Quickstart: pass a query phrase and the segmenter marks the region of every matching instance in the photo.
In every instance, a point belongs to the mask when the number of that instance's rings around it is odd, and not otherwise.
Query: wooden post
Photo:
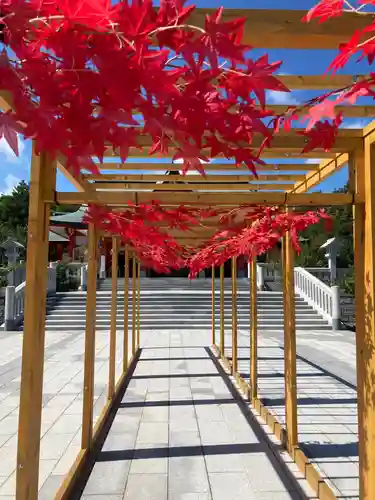
[[[220,268],[220,353],[222,357],[224,356],[225,346],[225,321],[224,310],[225,306],[224,297],[224,265],[221,265]]]
[[[356,326],[357,387],[358,403],[358,428],[360,489],[358,497],[362,500],[373,500],[375,496],[375,388],[374,384],[375,362],[375,261],[374,250],[375,228],[375,154],[372,134],[364,139],[364,148],[354,152],[350,157],[351,187],[355,194],[354,219],[355,282]]]
[[[125,245],[125,254],[124,258],[125,262],[124,267],[124,328],[123,351],[123,372],[126,372],[128,369],[128,363],[129,353],[128,355],[129,347],[129,334],[128,329],[129,323],[128,319],[129,311],[129,252],[128,245]]]
[[[216,345],[215,330],[215,265],[212,265],[212,345]]]
[[[232,374],[237,373],[238,369],[238,350],[237,327],[237,258],[232,256]]]
[[[285,399],[286,421],[286,445],[289,452],[293,455],[294,448],[298,443],[297,404],[296,356],[296,339],[295,316],[295,301],[294,278],[294,253],[289,234],[283,237],[282,247],[283,265],[284,301],[284,361],[285,383]]]
[[[95,360],[95,336],[96,314],[96,295],[98,262],[98,234],[94,225],[90,223],[88,229],[88,269],[87,286],[86,309],[86,322],[85,341],[84,364],[84,384],[83,405],[82,428],[82,449],[89,449],[92,443],[93,421],[94,374]]]
[[[117,324],[117,299],[118,277],[118,262],[119,242],[119,238],[114,236],[112,239],[112,284],[111,307],[110,334],[109,368],[108,394],[108,398],[112,399],[115,389],[115,380],[116,358],[116,346]]]
[[[136,273],[137,268],[136,261],[134,253],[132,259],[132,354],[134,355],[136,351],[136,277],[137,271]]]
[[[48,261],[48,241],[50,205],[44,201],[53,199],[56,180],[56,163],[50,161],[43,152],[39,157],[35,153],[35,144],[34,142],[31,166],[31,173],[28,230],[28,238],[26,271],[25,305],[20,398],[16,483],[16,500],[38,500],[38,483],[42,403],[44,359],[45,325]]]
[[[137,269],[137,318],[137,349],[139,348],[140,342],[140,262],[138,262]]]
[[[250,375],[251,397],[254,400],[257,396],[257,378],[258,372],[257,359],[258,355],[257,350],[257,289],[257,264],[256,257],[253,257],[249,265],[250,267],[250,323],[251,327],[250,332]]]

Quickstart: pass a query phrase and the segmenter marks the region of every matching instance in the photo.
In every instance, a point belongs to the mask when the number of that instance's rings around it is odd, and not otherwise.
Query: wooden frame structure
[[[339,132],[335,145],[329,153],[319,150],[301,156],[304,139],[296,130],[278,135],[263,155],[269,163],[259,168],[260,176],[255,180],[245,168],[223,162],[207,164],[207,177],[172,175],[164,185],[162,175],[151,172],[179,168],[171,162],[149,163],[146,157],[150,142],[145,138],[143,152],[135,151],[131,153],[144,159],[144,163],[120,162],[109,148],[105,154],[117,162],[100,164],[101,176],[89,175],[85,172],[75,175],[67,171],[63,157],[53,162],[44,154],[32,157],[28,246],[25,324],[24,330],[17,466],[17,500],[36,500],[38,496],[38,477],[43,381],[45,301],[40,299],[46,287],[49,205],[54,202],[70,204],[97,203],[120,208],[128,200],[141,203],[157,199],[164,205],[189,204],[195,205],[236,206],[240,204],[282,205],[289,209],[294,206],[353,205],[356,272],[356,295],[360,478],[360,500],[375,499],[375,333],[375,259],[373,242],[375,238],[375,124],[361,130],[347,129]],[[252,403],[282,441],[313,487],[321,500],[334,499],[334,493],[319,475],[298,446],[296,399],[296,344],[294,310],[293,257],[290,244],[285,237],[283,261],[285,288],[285,367],[287,423],[285,430],[262,404],[257,391],[257,331],[255,262],[251,262],[251,375],[249,385],[237,373],[236,285],[234,280],[232,292],[232,362],[226,357],[224,337],[224,271],[220,267],[220,333],[217,351],[250,398]],[[129,345],[128,326],[131,334],[133,361],[139,348],[139,286],[136,282],[138,264],[133,260],[132,289],[132,325],[128,322],[129,274],[128,264],[130,249],[126,247],[125,258],[124,357],[123,372],[119,380],[115,381],[116,325],[117,282],[113,281],[110,342],[110,364],[108,402],[97,424],[93,428],[93,402],[95,350],[95,324],[97,231],[90,225],[89,234],[89,257],[85,343],[84,394],[82,424],[82,449],[55,499],[68,499],[87,460],[132,364],[127,355]],[[225,13],[228,18],[246,16],[245,42],[255,47],[301,49],[334,49],[355,30],[368,24],[367,15],[346,14],[325,24],[301,24],[302,11],[251,10],[229,10]],[[315,90],[343,87],[353,81],[353,75],[320,76],[286,75],[279,77],[292,89]],[[311,189],[347,165],[350,171],[351,193],[312,193]],[[196,231],[176,232],[175,236],[184,243],[197,246],[212,235],[214,227],[207,226]],[[374,117],[375,106],[342,107],[343,115],[351,117]],[[55,192],[56,172],[58,167],[78,190],[67,193]],[[0,98],[0,106],[5,110],[11,107],[10,95],[4,94]],[[206,10],[198,9],[192,23],[203,24]],[[113,238],[113,265],[117,267],[118,238]],[[306,159],[316,159],[317,163],[306,163]],[[279,113],[283,106],[272,106]],[[212,339],[216,342],[214,323]],[[215,304],[213,300],[213,319],[215,315]]]

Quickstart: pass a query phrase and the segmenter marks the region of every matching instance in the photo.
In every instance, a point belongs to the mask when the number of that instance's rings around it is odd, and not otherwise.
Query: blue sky
[[[324,72],[335,55],[335,51],[272,50],[254,50],[251,57],[257,57],[266,52],[268,53],[272,61],[283,60],[283,64],[280,73],[319,74]],[[0,193],[8,193],[21,180],[29,181],[31,148],[30,141],[25,141],[20,138],[20,156],[16,158],[3,138],[0,142]],[[313,0],[206,0],[197,2],[191,1],[201,7],[218,7],[222,5],[229,8],[298,9],[308,9],[317,2]],[[269,102],[284,104],[294,104],[311,98],[314,94],[310,92],[303,92],[299,91],[288,94],[280,93],[270,93]],[[319,189],[330,191],[345,184],[347,177],[347,169],[343,169],[320,185]],[[345,73],[359,74],[368,72],[369,68],[366,63],[357,64],[353,62],[346,66]],[[57,190],[62,191],[75,190],[62,175],[58,173]],[[352,119],[345,121],[345,126],[359,128],[367,124],[369,120]]]

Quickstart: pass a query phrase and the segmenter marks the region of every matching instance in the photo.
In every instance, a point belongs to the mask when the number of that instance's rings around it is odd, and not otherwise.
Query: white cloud
[[[307,164],[319,164],[321,160],[314,158],[309,158],[311,159],[306,159],[305,162]]]
[[[268,92],[267,93],[266,100],[267,102],[272,104],[289,105],[295,105],[299,104],[297,100],[290,94],[292,93],[275,91],[270,91]]]
[[[12,163],[17,163],[21,162],[22,155],[24,151],[25,147],[25,143],[23,139],[18,135],[19,156],[16,156],[3,136],[0,140],[0,153],[4,154],[6,158],[6,161]]]
[[[5,184],[5,191],[1,192],[0,191],[0,195],[7,195],[11,194],[13,190],[21,181],[21,179],[17,177],[12,174],[8,174],[5,178],[4,180]]]
[[[349,120],[345,120],[343,124],[342,123],[342,128],[361,129],[363,128],[372,121],[372,119],[368,119],[364,118],[365,119]]]

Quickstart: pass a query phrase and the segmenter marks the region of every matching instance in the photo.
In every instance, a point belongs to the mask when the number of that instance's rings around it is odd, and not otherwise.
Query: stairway
[[[211,329],[211,279],[199,279],[192,281],[182,278],[141,278],[141,327],[145,329]],[[47,313],[46,326],[47,330],[82,330],[85,326],[85,315],[86,293],[82,292],[57,293],[57,300]],[[257,301],[258,307],[258,328],[266,330],[283,330],[283,296],[281,292],[258,291]],[[328,322],[322,318],[300,297],[296,297],[296,325],[298,329],[313,330],[330,328]],[[97,311],[96,326],[98,330],[108,330],[110,323],[111,289],[111,280],[105,280],[100,283],[97,295]],[[242,278],[237,281],[238,328],[249,330],[249,280]],[[119,280],[117,303],[117,325],[119,329],[123,328],[124,300],[124,280]],[[231,329],[231,279],[225,279],[225,324],[227,329]],[[216,324],[218,329],[220,322],[219,310],[220,308],[219,281],[217,278],[215,295],[216,311]],[[131,324],[131,279],[129,285],[129,324]]]

